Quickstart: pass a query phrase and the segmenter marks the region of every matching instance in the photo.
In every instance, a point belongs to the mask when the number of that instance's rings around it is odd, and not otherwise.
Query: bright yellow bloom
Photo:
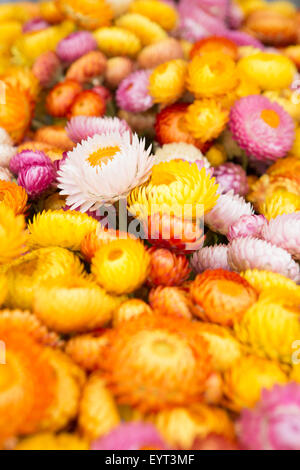
[[[187,66],[186,62],[180,59],[176,59],[164,63],[155,68],[150,76],[149,83],[149,93],[153,98],[154,102],[166,105],[176,102],[182,95],[185,89],[185,79]]]
[[[295,138],[292,149],[290,150],[289,154],[292,156],[294,156],[300,159],[300,126],[298,126],[295,131]]]
[[[224,372],[224,392],[226,399],[226,406],[235,411],[240,411],[243,407],[252,408],[260,398],[263,388],[271,389],[276,384],[283,384],[287,383],[287,377],[277,362],[254,356],[242,356],[231,368]]]
[[[150,256],[143,245],[139,240],[127,239],[119,239],[102,246],[96,253],[92,260],[91,270],[95,277],[97,283],[109,292],[119,294],[131,293],[138,289],[146,280],[150,267]]]
[[[271,195],[266,197],[265,203],[260,206],[260,212],[269,220],[283,214],[288,214],[293,213],[300,210],[300,196],[296,194],[283,190],[276,190]]]
[[[9,53],[11,47],[13,43],[22,33],[22,26],[20,22],[16,21],[9,21],[4,23],[0,24],[0,53],[2,54]]]
[[[209,53],[202,56],[195,56],[189,64],[187,71],[186,85],[189,91],[194,94],[198,98],[204,98],[217,96],[226,94],[235,88],[237,82],[237,78],[235,62],[226,54],[216,54]]]
[[[13,210],[8,207],[4,204],[0,204],[0,264],[8,263],[19,256],[26,251],[25,245],[27,241],[28,237],[25,231],[25,221],[22,215],[15,216]]]
[[[109,432],[120,423],[120,416],[116,404],[112,395],[106,386],[103,379],[99,373],[95,373],[91,375],[84,388],[80,404],[79,417],[79,427],[83,435],[90,440],[94,440],[101,437]]]
[[[129,13],[122,16],[116,20],[115,24],[119,27],[123,28],[131,32],[137,36],[140,40],[143,46],[147,46],[149,45],[167,38],[167,34],[162,27],[158,24],[152,21],[147,17],[140,14],[133,13]]]
[[[5,74],[0,74],[0,79],[5,81],[5,83],[9,83],[13,86],[16,87],[16,86],[25,91],[30,97],[34,102],[37,99],[40,89],[38,80],[29,68],[22,67],[18,66],[10,66],[5,72]]]
[[[32,33],[26,33],[16,40],[12,48],[12,52],[16,63],[20,65],[26,65],[31,66],[37,57],[39,57],[42,53],[56,49],[57,43],[74,30],[74,24],[69,21],[64,21],[63,23]]]
[[[226,162],[227,160],[227,156],[224,147],[220,144],[216,144],[211,147],[205,155],[209,162],[212,166],[217,166],[222,164]]]
[[[296,67],[290,59],[280,54],[260,52],[260,53],[251,55],[243,58],[238,62],[238,71],[245,74],[263,90],[275,90],[284,88],[288,88],[291,84],[296,72]]]
[[[31,309],[33,301],[34,291],[40,284],[54,281],[64,284],[65,280],[73,276],[81,276],[83,272],[83,266],[78,257],[71,252],[65,249],[57,247],[52,247],[36,250],[20,258],[9,265],[4,267],[8,281],[8,295],[5,303],[11,308]]]
[[[64,428],[69,424],[71,420],[75,419],[78,413],[79,403],[81,397],[81,393],[85,380],[85,372],[77,366],[66,354],[57,349],[50,348],[46,348],[43,352],[43,356],[54,370],[56,379],[56,384],[54,397],[50,405],[45,412],[45,416],[40,425],[40,430],[57,431]]]
[[[46,325],[50,328],[60,333],[83,332],[102,327],[111,320],[113,311],[124,299],[108,295],[103,289],[87,279],[79,278],[71,279],[60,285],[40,285],[35,290],[33,309],[38,318]]]
[[[46,21],[47,21],[52,24],[53,23],[58,23],[63,20],[63,14],[59,8],[57,3],[50,0],[42,0],[39,4],[39,12],[41,17]]]
[[[145,16],[157,23],[163,28],[168,31],[174,29],[177,24],[178,20],[178,15],[176,11],[172,6],[162,2],[163,1],[149,0],[141,0],[133,2],[130,6],[129,11],[133,13],[137,13]]]
[[[185,125],[194,138],[198,139],[203,142],[209,141],[218,137],[224,129],[229,118],[229,111],[224,109],[218,101],[214,99],[203,99],[201,100],[196,100],[193,104],[188,107],[185,117]]]
[[[262,291],[272,290],[276,291],[278,288],[290,291],[298,290],[297,284],[293,281],[278,273],[255,269],[250,269],[240,274],[253,286],[258,293],[264,292]]]
[[[233,363],[241,357],[242,351],[241,346],[234,336],[229,328],[210,323],[199,322],[197,325],[197,330],[202,337],[207,341],[212,359],[213,370],[224,371],[230,367]]]
[[[13,86],[12,84],[2,81],[0,94],[2,95],[4,86],[5,100],[5,104],[0,104],[0,127],[2,127],[8,132],[14,143],[19,143],[23,138],[30,124],[32,116],[32,105],[29,94],[18,86]],[[1,95],[1,102],[3,98]]]
[[[8,207],[12,209],[16,216],[26,212],[27,206],[27,201],[28,199],[27,194],[24,188],[20,186],[13,182],[9,182],[0,180],[0,204],[3,204]]]
[[[61,12],[67,17],[72,20],[76,22],[80,27],[92,30],[104,26],[109,26],[113,17],[113,13],[109,3],[104,0],[56,0],[56,3]]]
[[[190,407],[177,407],[170,409],[163,410],[156,414],[150,415],[147,419],[152,422],[164,438],[170,445],[184,449],[189,449],[194,443],[197,438],[201,439],[212,433],[225,436],[230,439],[234,437],[234,430],[233,423],[230,419],[226,411],[220,408],[210,406],[203,404]]]
[[[205,213],[212,209],[216,203],[218,198],[217,192],[218,186],[215,182],[215,178],[211,178],[204,168],[200,172],[195,162],[191,163],[184,161],[172,161],[168,162],[163,162],[153,167],[152,171],[152,175],[149,181],[143,185],[134,189],[130,194],[128,198],[128,204],[129,210],[132,214],[143,218],[155,213],[159,213],[174,214],[182,218],[182,216],[195,219],[199,217],[199,212]]]
[[[115,27],[106,27],[98,29],[94,32],[94,36],[97,42],[99,48],[103,53],[109,57],[121,56],[126,55],[130,57],[134,57],[138,54],[142,47],[140,40],[136,35],[129,31],[123,28]]]
[[[59,434],[49,433],[38,433],[40,434],[33,435],[23,439],[17,444],[14,450],[80,450],[89,450],[89,444],[87,440],[74,434],[70,433],[63,433]]]
[[[235,325],[235,331],[239,340],[244,344],[248,346],[251,353],[290,364],[292,359],[292,346],[293,342],[300,338],[300,328],[299,315],[297,315],[296,310],[290,309],[277,303],[270,298],[265,300],[261,300],[252,306],[245,314],[241,322]]]
[[[86,234],[96,229],[99,223],[94,219],[85,214],[75,211],[55,210],[57,211],[44,211],[36,215],[28,225],[29,233],[30,231],[29,243],[32,248],[55,246],[58,246],[74,250],[80,250],[80,246]]]
[[[299,105],[300,101],[299,92],[288,89],[284,89],[279,91],[267,91],[263,94],[271,100],[271,101],[276,102],[284,108],[296,121],[300,122],[300,107]]]

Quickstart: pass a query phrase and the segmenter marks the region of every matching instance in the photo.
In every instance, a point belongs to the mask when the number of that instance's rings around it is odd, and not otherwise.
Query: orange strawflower
[[[108,341],[106,332],[109,330],[103,329],[99,329],[87,334],[77,335],[69,339],[66,345],[65,352],[71,357],[74,362],[84,369],[88,371],[92,371],[100,368],[103,361],[103,350],[106,345]]]
[[[163,285],[166,286],[173,286],[180,285],[188,278],[191,271],[188,260],[184,255],[177,255],[166,249],[152,247],[149,251],[151,256],[150,265],[150,272],[147,280],[150,285],[155,286]]]
[[[0,104],[0,127],[3,127],[9,134],[15,143],[19,143],[23,138],[30,124],[32,117],[32,106],[30,97],[27,92],[23,90],[18,86],[14,86],[9,83],[4,84],[5,104]]]
[[[47,126],[42,127],[36,131],[34,138],[37,142],[41,142],[50,145],[52,144],[52,147],[59,148],[66,151],[70,150],[74,147],[74,143],[70,140],[64,127],[57,125]]]
[[[300,185],[300,159],[296,157],[291,156],[289,157],[279,159],[268,168],[266,172],[268,175],[276,177],[282,177],[291,179],[297,181],[298,185]]]
[[[128,321],[141,315],[148,314],[152,314],[153,312],[150,306],[142,300],[134,298],[135,299],[130,299],[121,304],[118,308],[113,315],[113,325],[118,326],[121,322]]]
[[[79,94],[82,90],[81,85],[75,80],[66,80],[63,82],[59,83],[51,90],[47,96],[46,101],[46,108],[49,114],[55,117],[66,117],[75,99]]]
[[[119,404],[132,405],[140,411],[157,411],[170,406],[179,406],[199,402],[205,389],[205,383],[211,372],[210,357],[207,351],[207,344],[196,332],[192,322],[186,319],[159,315],[144,315],[135,319],[122,323],[111,331],[108,344],[104,351],[105,359],[103,364],[108,385]]]
[[[262,10],[254,11],[248,16],[245,25],[245,30],[262,42],[267,45],[277,47],[282,47],[297,43],[297,27],[295,19],[279,13],[279,12],[264,9]]]
[[[0,202],[4,204],[12,209],[16,215],[24,214],[28,208],[27,203],[28,198],[25,189],[13,182],[9,182],[0,180]]]
[[[208,53],[222,53],[227,55],[234,60],[236,60],[238,56],[238,48],[236,44],[232,41],[224,37],[214,36],[202,39],[196,42],[192,48],[190,54],[191,60],[195,56],[202,56]]]
[[[106,105],[105,100],[101,96],[91,90],[87,90],[80,93],[75,99],[68,114],[68,118],[76,116],[93,116],[102,117],[105,113],[106,109]]]
[[[76,80],[80,83],[84,84],[83,83],[91,81],[94,78],[103,75],[107,65],[107,60],[104,54],[100,51],[91,51],[78,59],[70,66],[66,74],[66,79]]]
[[[156,288],[151,290],[149,296],[149,301],[150,305],[154,311],[162,315],[167,315],[190,319],[192,318],[192,305],[189,299],[187,292],[183,289],[176,287],[166,287],[160,286]]]
[[[195,305],[193,309],[193,313],[204,321],[208,321],[226,326],[231,326],[236,322],[240,322],[247,309],[251,307],[257,300],[257,293],[246,280],[236,273],[220,269],[215,270],[208,270],[196,277],[195,281],[192,282],[190,289],[190,296]]]
[[[82,242],[80,250],[82,254],[86,261],[91,262],[92,258],[94,257],[96,252],[103,244],[108,243],[113,240],[128,238],[128,237],[134,239],[135,237],[127,232],[123,232],[118,230],[110,229],[104,229],[99,225],[96,230],[88,233],[84,238]]]

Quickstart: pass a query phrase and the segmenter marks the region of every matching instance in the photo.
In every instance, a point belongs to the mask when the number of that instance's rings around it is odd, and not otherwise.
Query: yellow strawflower
[[[223,108],[217,100],[213,99],[203,99],[201,100],[197,100],[188,107],[185,117],[185,123],[187,130],[191,133],[193,137],[203,142],[209,141],[218,137],[224,129],[229,118],[229,111]]]
[[[227,160],[227,156],[225,150],[225,148],[220,144],[215,144],[206,152],[205,156],[209,162],[212,166],[217,166],[222,164],[226,162]]]
[[[137,13],[145,16],[157,23],[163,28],[168,31],[174,29],[178,22],[178,15],[176,11],[172,6],[165,3],[161,1],[151,0],[141,0],[132,2],[128,10],[133,13]]]
[[[117,27],[105,27],[97,29],[94,33],[94,36],[97,42],[99,48],[103,53],[109,57],[122,56],[128,56],[134,58],[140,51],[142,47],[140,39],[133,33],[123,28]]]
[[[92,260],[91,270],[95,277],[97,283],[109,292],[116,294],[124,294],[133,292],[139,288],[145,281],[148,275],[150,267],[150,257],[143,244],[139,240],[127,239],[118,239],[104,245],[98,250]]]
[[[89,442],[85,439],[76,435],[77,434],[67,433],[56,434],[52,433],[38,433],[40,434],[33,435],[23,439],[17,444],[14,450],[89,450]]]
[[[289,154],[292,156],[294,156],[300,159],[300,126],[298,126],[295,131],[295,138],[292,149],[290,150]]]
[[[80,246],[86,234],[96,229],[99,223],[94,219],[85,214],[75,211],[54,210],[54,211],[48,210],[34,216],[33,221],[28,224],[29,234],[30,232],[29,243],[32,248],[55,246],[58,246],[74,250],[80,250]]]
[[[15,216],[13,210],[8,207],[4,204],[0,204],[0,264],[8,263],[9,262],[23,254],[26,250],[26,244],[28,239],[28,235],[25,231],[25,220],[23,215]]]
[[[290,279],[278,273],[267,271],[255,269],[250,269],[240,274],[253,286],[258,293],[265,291],[272,290],[276,291],[277,289],[291,291],[298,290],[298,287],[296,283]]]
[[[267,196],[265,201],[260,207],[260,212],[269,220],[283,214],[288,214],[293,213],[300,210],[300,196],[296,194],[283,190],[278,190],[274,191],[271,195]]]
[[[56,4],[61,12],[68,18],[76,22],[80,27],[88,29],[93,30],[102,26],[109,26],[113,17],[113,13],[109,3],[104,0],[56,0]]]
[[[176,102],[184,92],[185,88],[185,80],[187,64],[184,60],[176,59],[164,63],[155,68],[150,76],[149,83],[149,93],[153,98],[154,102],[166,105]]]
[[[143,46],[147,46],[149,45],[167,38],[167,34],[162,27],[158,24],[152,21],[147,17],[140,14],[132,13],[127,13],[116,20],[115,24],[119,27],[123,28],[131,32],[137,36],[140,40]]]
[[[11,47],[13,43],[22,33],[22,26],[20,22],[11,20],[11,21],[6,22],[4,23],[0,23],[0,51],[1,55],[4,54],[9,53]]]

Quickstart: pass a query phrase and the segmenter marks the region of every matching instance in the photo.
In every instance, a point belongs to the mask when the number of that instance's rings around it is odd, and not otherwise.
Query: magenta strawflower
[[[91,448],[93,450],[130,450],[128,451],[149,449],[158,450],[166,450],[167,447],[156,429],[152,424],[143,422],[129,422],[121,424],[110,432],[110,433],[92,443]]]
[[[245,215],[240,217],[237,221],[230,226],[227,235],[228,240],[231,241],[237,238],[243,238],[250,237],[261,238],[263,228],[268,222],[264,215]]]
[[[153,105],[153,100],[148,90],[149,82],[149,78],[152,72],[148,70],[139,70],[131,74],[122,81],[119,86],[116,93],[116,100],[119,107],[124,110],[130,112],[143,112],[149,110]]]
[[[222,269],[226,270],[230,270],[230,268],[227,260],[227,256],[228,246],[223,244],[201,248],[199,251],[194,252],[190,260],[191,268],[197,273],[201,273],[207,270]]]
[[[88,31],[79,31],[72,33],[63,39],[59,42],[57,47],[56,52],[58,56],[63,62],[70,63],[76,60],[85,54],[89,52],[97,49],[97,43],[92,34]]]
[[[238,220],[244,215],[251,215],[255,212],[251,204],[246,202],[243,198],[235,194],[231,191],[220,195],[216,204],[210,212],[205,215],[205,224],[212,230],[227,235],[230,226]]]
[[[131,131],[130,127],[125,120],[117,118],[105,117],[101,118],[97,117],[75,116],[67,123],[66,130],[69,137],[74,143],[81,143],[82,140],[86,140],[88,137],[92,137],[97,134],[110,134],[118,132],[121,136],[126,132]]]
[[[241,196],[245,196],[249,190],[246,172],[240,165],[228,162],[214,168],[214,175],[219,185],[219,191],[223,193],[227,193],[232,189],[235,194],[239,194]]]
[[[23,150],[15,155],[10,161],[9,165],[10,169],[14,174],[18,175],[21,169],[27,168],[33,166],[42,166],[53,165],[50,159],[45,153],[41,151],[31,150]]]
[[[251,409],[244,409],[241,413],[237,427],[239,438],[243,446],[250,450],[300,450],[300,385],[296,383],[290,383],[286,385],[275,385],[271,390],[263,389],[260,401],[256,403],[255,407]]]
[[[181,36],[185,39],[192,42],[197,41],[205,37],[212,35],[222,35],[225,33],[226,29],[225,23],[220,19],[206,12],[198,6],[188,1],[181,1],[179,5],[180,19],[180,26]]]
[[[229,126],[233,136],[241,148],[245,150],[247,154],[252,156],[259,160],[270,160],[274,161],[279,158],[284,157],[291,148],[293,144],[295,132],[295,126],[292,118],[278,103],[272,102],[266,97],[259,95],[250,95],[237,101],[231,109]]]
[[[270,219],[269,223],[264,226],[262,230],[262,236],[265,240],[270,242],[275,245],[284,249],[290,253],[296,260],[300,261],[300,211],[295,213],[279,215],[274,219]]]
[[[22,29],[23,33],[34,32],[42,30],[50,26],[43,18],[35,18],[31,20],[30,20],[25,23],[24,24]]]
[[[300,269],[299,264],[295,262],[287,251],[268,242],[255,238],[247,237],[234,239],[230,244],[228,250],[228,262],[232,270],[240,272],[250,269],[256,269],[274,272],[281,274],[297,282],[300,282]]]
[[[39,56],[34,63],[32,69],[33,73],[39,81],[42,87],[50,87],[57,81],[59,76],[61,72],[61,64],[59,59],[56,54],[52,51],[47,51]]]

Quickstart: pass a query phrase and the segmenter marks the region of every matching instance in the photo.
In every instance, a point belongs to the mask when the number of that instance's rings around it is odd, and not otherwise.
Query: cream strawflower
[[[249,269],[256,269],[274,272],[281,274],[297,282],[300,282],[300,269],[299,264],[295,262],[287,251],[268,242],[254,238],[249,237],[245,238],[239,238],[232,241],[228,249],[228,261],[231,268],[236,271],[245,271]]]
[[[228,192],[228,193],[220,195],[217,203],[210,212],[205,215],[205,224],[208,225],[211,230],[227,235],[229,229],[232,224],[236,222],[239,218],[245,215],[251,215],[255,212],[251,204],[246,202],[243,198],[238,195],[234,195],[233,191]]]
[[[61,190],[61,195],[67,196],[66,203],[72,209],[80,208],[83,213],[89,210],[96,211],[102,204],[113,203],[127,196],[131,190],[148,179],[153,163],[153,157],[151,153],[151,146],[145,150],[145,140],[140,140],[137,135],[127,132],[122,135],[115,133],[107,135],[97,135],[84,141],[69,152],[67,158],[58,173],[58,186]]]
[[[3,167],[8,167],[11,159],[17,152],[17,148],[9,144],[1,144],[0,142],[0,165]]]
[[[173,160],[184,160],[202,165],[206,168],[210,168],[210,164],[207,159],[198,148],[191,144],[181,142],[179,143],[172,143],[163,145],[162,147],[157,149],[154,158],[156,164],[163,162],[167,162]]]
[[[296,212],[291,214],[286,214],[280,215],[275,218],[270,220],[268,224],[265,224],[262,230],[262,236],[265,240],[270,242],[277,246],[282,248],[288,251],[296,260],[300,261],[300,212]]]
[[[227,258],[228,245],[220,244],[221,245],[208,246],[203,248],[198,251],[194,252],[190,260],[191,266],[196,273],[201,273],[207,270],[223,269],[229,271],[230,269]]]

